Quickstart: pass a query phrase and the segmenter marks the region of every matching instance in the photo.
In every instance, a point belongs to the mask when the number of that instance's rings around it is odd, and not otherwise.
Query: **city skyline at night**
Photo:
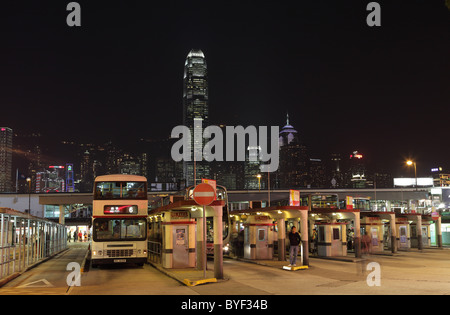
[[[170,311],[261,311],[273,313],[296,295],[413,295],[450,294],[450,147],[448,143],[450,108],[450,0],[340,0],[309,1],[197,0],[147,1],[82,0],[52,1],[5,1],[0,13],[0,295],[143,295]]]

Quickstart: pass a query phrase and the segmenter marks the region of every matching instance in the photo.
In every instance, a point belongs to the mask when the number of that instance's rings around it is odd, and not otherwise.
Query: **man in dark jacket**
[[[290,247],[290,265],[288,266],[296,266],[296,263],[297,257],[299,250],[299,245],[301,240],[300,236],[298,232],[296,232],[296,227],[292,225],[291,232],[289,233]]]

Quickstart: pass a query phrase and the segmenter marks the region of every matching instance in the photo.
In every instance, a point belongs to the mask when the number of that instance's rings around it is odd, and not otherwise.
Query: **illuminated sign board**
[[[300,206],[300,191],[298,190],[290,190],[290,196],[289,205],[292,206]]]
[[[138,206],[136,205],[129,205],[113,206],[108,205],[104,206],[104,214],[138,214]]]
[[[394,178],[394,186],[402,186],[406,187],[407,186],[415,186],[416,184],[416,178]],[[431,178],[417,178],[417,186],[433,186],[433,178],[429,177]]]

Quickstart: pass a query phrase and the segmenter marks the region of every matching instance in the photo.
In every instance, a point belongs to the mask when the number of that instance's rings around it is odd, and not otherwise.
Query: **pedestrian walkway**
[[[86,255],[88,250],[89,242],[84,243],[68,243],[68,248],[52,257],[35,265],[31,268],[21,273],[17,277],[6,283],[0,289],[0,295],[60,295],[68,294],[69,288],[66,279],[70,272],[66,270],[67,266],[70,262],[76,262],[82,267],[86,260]]]

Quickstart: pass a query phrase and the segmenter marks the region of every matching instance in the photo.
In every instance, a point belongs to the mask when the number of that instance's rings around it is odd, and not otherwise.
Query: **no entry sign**
[[[215,199],[215,190],[210,184],[204,183],[200,183],[202,184],[199,184],[194,188],[193,195],[194,200],[200,205],[208,205],[212,203]]]

